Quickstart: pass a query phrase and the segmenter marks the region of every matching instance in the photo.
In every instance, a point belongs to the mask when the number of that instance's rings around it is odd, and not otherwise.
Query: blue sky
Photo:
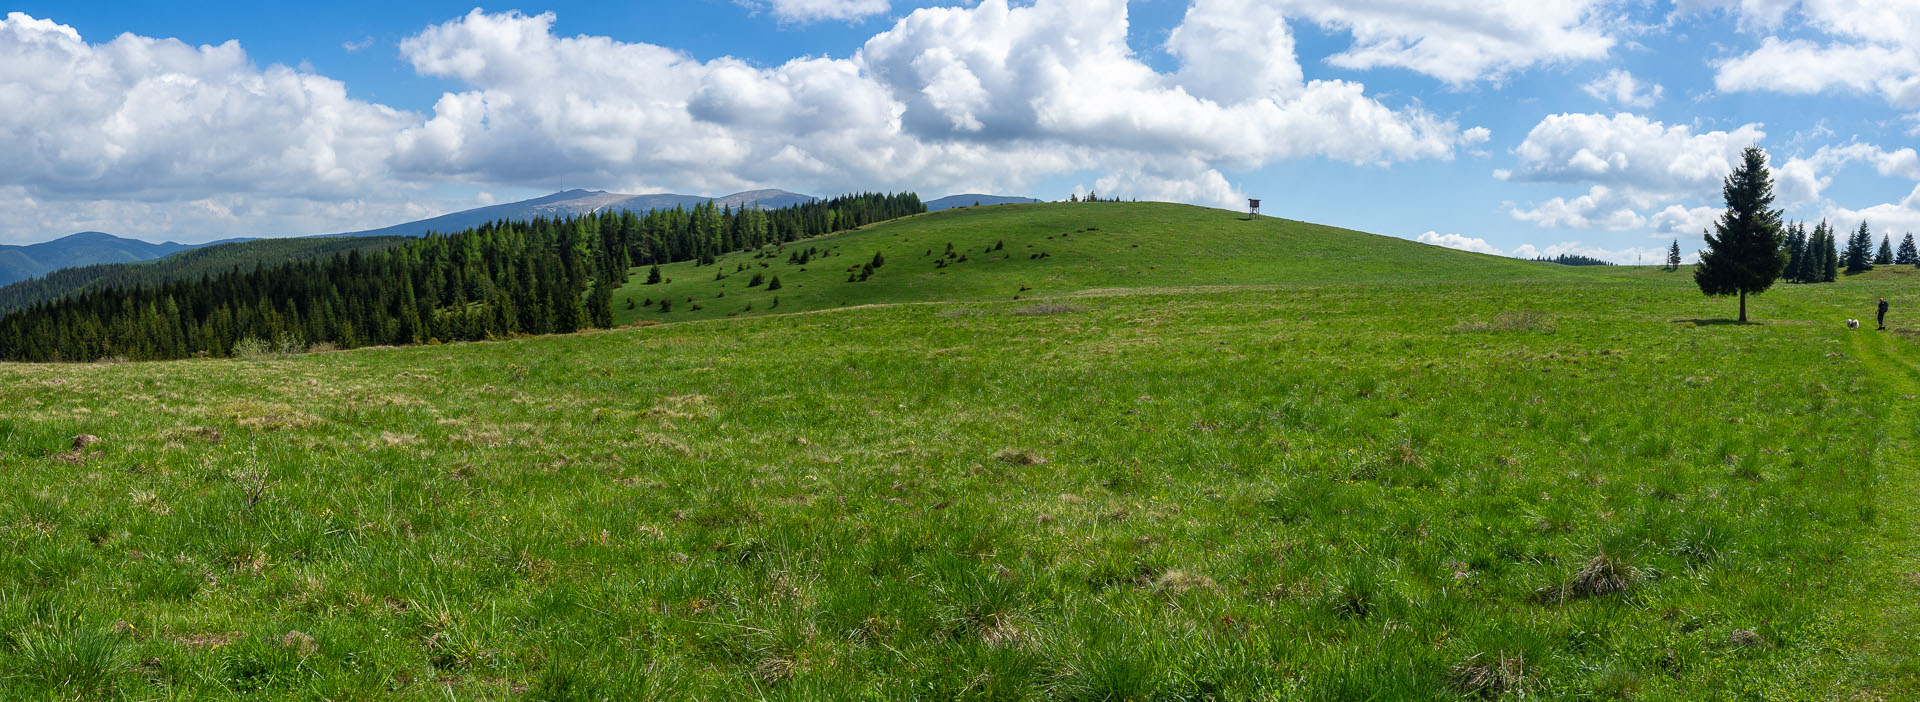
[[[721,194],[764,186],[824,195],[853,190],[915,190],[928,197],[978,191],[1061,199],[1076,191],[1227,206],[1260,196],[1272,214],[1515,256],[1573,251],[1631,263],[1678,239],[1691,252],[1718,204],[1718,179],[1745,145],[1768,149],[1789,218],[1869,223],[1879,234],[1920,230],[1920,2],[1905,0],[1145,0],[993,0],[947,4],[854,0],[695,0],[490,6],[438,3],[202,4],[189,11],[148,3],[19,3],[0,27],[0,146],[21,162],[0,177],[0,244],[40,241],[83,229],[192,242],[235,236],[301,235],[360,229],[569,188]]]

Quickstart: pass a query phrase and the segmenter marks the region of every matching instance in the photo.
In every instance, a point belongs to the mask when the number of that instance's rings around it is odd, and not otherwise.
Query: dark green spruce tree
[[[1799,223],[1793,223],[1785,226],[1784,230],[1785,234],[1783,248],[1787,253],[1787,263],[1782,274],[1782,279],[1791,282],[1799,282],[1797,273],[1803,265],[1806,254],[1806,248],[1802,228]]]
[[[1894,260],[1895,265],[1920,265],[1920,249],[1917,250],[1913,234],[1909,232],[1905,235]]]
[[[1892,265],[1894,262],[1894,254],[1890,242],[1890,236],[1884,234],[1882,241],[1875,256],[1874,265]]]
[[[1677,271],[1681,263],[1681,253],[1676,239],[1672,243],[1668,251],[1666,259],[1666,266],[1668,271]]]
[[[1822,225],[1825,229],[1820,250],[1819,282],[1831,283],[1837,281],[1839,274],[1841,260],[1835,230],[1823,221]]]
[[[1869,228],[1867,223],[1863,221],[1858,229],[1850,237],[1846,248],[1843,254],[1845,265],[1845,272],[1849,275],[1870,271],[1873,266],[1873,245]]]
[[[1818,268],[1820,256],[1817,246],[1819,242],[1815,233],[1809,232],[1805,223],[1795,225],[1799,233],[1798,257],[1788,273],[1794,282],[1803,283],[1817,282],[1814,271]]]
[[[1723,181],[1723,193],[1727,209],[1716,222],[1713,230],[1705,233],[1707,247],[1700,252],[1700,261],[1694,268],[1695,280],[1704,294],[1715,296],[1738,294],[1740,298],[1739,321],[1748,322],[1746,296],[1768,290],[1779,277],[1786,263],[1786,252],[1782,250],[1783,237],[1780,210],[1770,209],[1774,200],[1773,187],[1764,151],[1749,146],[1743,153],[1742,163]]]

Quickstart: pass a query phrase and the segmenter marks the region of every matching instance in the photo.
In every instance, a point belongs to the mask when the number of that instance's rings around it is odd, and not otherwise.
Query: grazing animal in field
[[[1857,330],[1859,327],[1859,320],[1850,318],[1845,321],[1847,326],[1850,330]]]

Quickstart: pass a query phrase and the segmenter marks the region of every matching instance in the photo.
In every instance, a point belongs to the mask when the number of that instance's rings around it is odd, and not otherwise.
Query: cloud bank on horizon
[[[1631,0],[1192,0],[1164,32],[1137,27],[1125,0],[986,0],[958,7],[897,8],[887,0],[737,0],[737,11],[795,32],[886,24],[844,54],[697,58],[693,49],[556,31],[556,14],[474,11],[407,32],[396,57],[408,71],[452,85],[425,109],[403,109],[356,97],[348,84],[301,66],[257,65],[240,40],[207,46],[127,33],[100,42],[52,19],[13,12],[0,25],[0,146],[12,163],[0,172],[0,241],[36,241],[85,228],[203,240],[239,235],[320,233],[378,226],[478,204],[446,201],[445,189],[558,189],[564,187],[711,192],[780,187],[824,193],[874,189],[1052,195],[1036,187],[1234,207],[1302,168],[1348,175],[1320,186],[1332,202],[1363,204],[1409,187],[1432,188],[1467,212],[1440,219],[1411,206],[1374,229],[1456,248],[1515,255],[1582,253],[1626,262],[1697,234],[1718,214],[1720,181],[1748,145],[1768,147],[1789,217],[1871,222],[1877,232],[1920,231],[1920,155],[1898,142],[1920,135],[1920,4],[1895,0],[1679,0],[1654,6]],[[1862,110],[1826,115],[1817,106],[1838,98]],[[341,46],[357,52],[374,43],[369,35]],[[1653,74],[1647,65],[1690,64]]]

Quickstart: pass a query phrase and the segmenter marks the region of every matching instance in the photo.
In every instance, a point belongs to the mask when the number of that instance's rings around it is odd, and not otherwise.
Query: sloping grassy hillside
[[[264,239],[213,245],[175,253],[162,258],[131,263],[111,263],[64,268],[50,272],[41,277],[0,286],[0,315],[28,308],[34,305],[91,290],[113,288],[126,289],[218,275],[234,269],[251,270],[257,267],[329,257],[355,250],[369,252],[395,246],[408,238],[390,237],[325,237]]]
[[[1167,203],[1047,203],[948,210],[874,225],[853,232],[788,244],[785,249],[735,253],[705,267],[685,262],[660,267],[670,283],[647,285],[647,268],[634,269],[630,283],[614,295],[617,321],[675,321],[895,302],[1014,299],[1111,288],[1238,285],[1527,280],[1555,279],[1578,274],[1565,267],[1450,250],[1395,238],[1275,218],[1248,220],[1243,213]],[[847,281],[879,253],[885,264],[864,282]],[[790,256],[808,248],[824,254],[804,264],[790,263]],[[754,274],[781,280],[781,290],[751,285]],[[671,300],[670,312],[657,308],[661,299]]]
[[[1168,273],[1167,285],[1018,300],[882,306],[463,345],[362,350],[268,360],[0,367],[0,698],[603,699],[1906,699],[1917,691],[1915,414],[1920,295],[1893,271],[1834,285],[1787,287],[1752,301],[1758,325],[1723,324],[1733,303],[1699,297],[1683,273],[1593,274],[1325,233],[1327,244],[1405,253],[1405,268],[1349,261],[1369,285],[1265,278],[1266,270]],[[1847,332],[1837,323],[1883,294],[1895,302],[1894,333]],[[1073,274],[1101,283],[1109,258]],[[1195,290],[1198,283],[1281,283]]]

